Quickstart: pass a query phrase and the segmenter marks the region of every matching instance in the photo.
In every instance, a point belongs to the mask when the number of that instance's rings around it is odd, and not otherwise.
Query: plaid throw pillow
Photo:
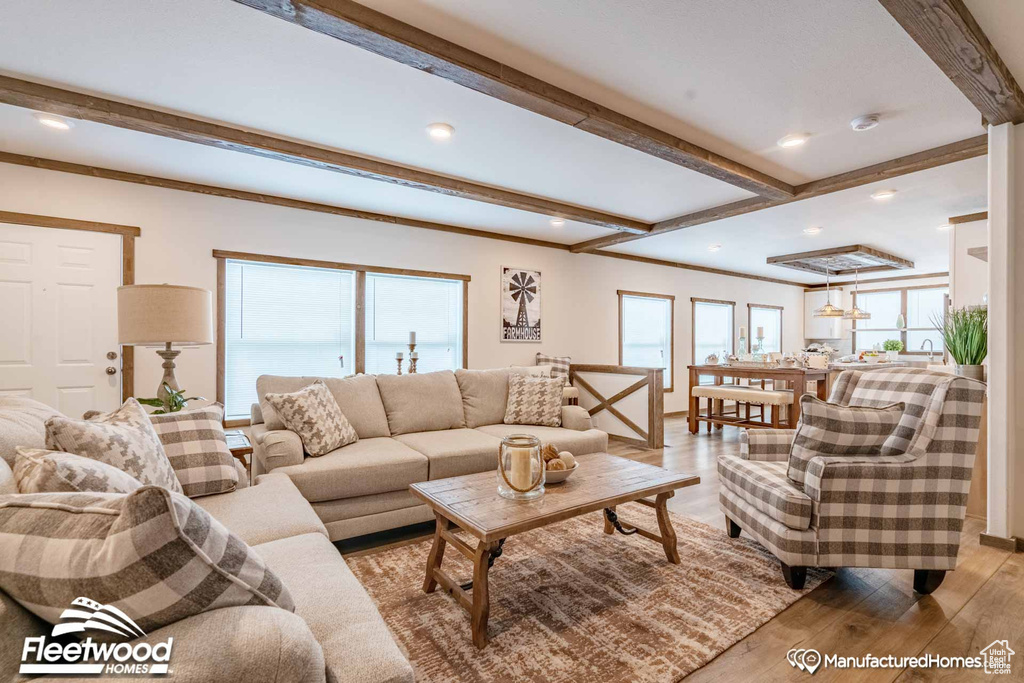
[[[169,460],[146,412],[134,398],[129,398],[119,409],[111,413],[99,415],[88,421],[70,419],[61,415],[49,418],[46,422],[47,448],[72,453],[103,462],[127,473],[145,485],[160,486],[181,494],[182,489]]]
[[[48,623],[57,623],[63,610],[72,606],[72,601],[82,596],[121,609],[146,633],[208,610],[232,606],[254,605],[277,606],[294,612],[294,603],[285,586],[254,550],[185,496],[158,487],[146,486],[128,494],[65,493],[10,496],[0,500],[0,590]]]
[[[504,420],[504,424],[534,425],[557,427],[561,426],[561,411],[563,382],[561,378],[529,377],[512,373],[509,377],[509,392]]]
[[[562,377],[565,386],[569,386],[569,370],[571,362],[571,357],[548,356],[538,352],[536,355],[536,365],[552,365],[551,377]]]
[[[14,475],[19,493],[82,492],[115,493],[129,493],[142,487],[141,483],[128,474],[104,462],[68,453],[38,449],[19,448],[16,455]]]
[[[856,455],[880,455],[884,443],[897,427],[905,409],[905,403],[897,403],[883,407],[854,407],[824,402],[812,396],[805,395],[800,398],[801,414],[790,452],[787,476],[798,486],[803,486],[809,460],[815,456]]]
[[[279,415],[286,428],[298,434],[307,453],[312,456],[319,456],[358,440],[358,435],[340,409],[335,398],[322,380],[318,380],[312,384],[294,393],[278,394],[266,394],[265,398]]]
[[[161,415],[151,415],[150,419],[186,496],[191,498],[234,490],[239,482],[239,474],[227,444],[223,426],[224,410],[222,403],[216,403],[199,408]]]

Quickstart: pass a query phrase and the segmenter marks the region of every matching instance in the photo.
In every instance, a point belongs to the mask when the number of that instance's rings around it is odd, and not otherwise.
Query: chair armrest
[[[907,487],[902,494],[899,487],[888,487],[885,482],[891,482],[933,479],[951,481],[948,470],[945,476],[935,476],[942,468],[929,468],[912,455],[901,454],[888,456],[856,455],[845,456],[829,455],[814,456],[808,462],[804,484],[804,492],[815,501],[821,504],[849,504],[866,503],[880,507],[888,505],[890,496],[894,504],[899,496],[913,494]],[[908,499],[905,507],[912,507]],[[968,486],[964,486],[964,495]]]
[[[740,435],[740,455],[743,459],[755,461],[787,461],[796,432],[796,430],[782,429],[743,430]]]
[[[267,430],[263,424],[251,426],[251,436],[253,440],[254,457],[258,458],[263,467],[263,472],[269,472],[276,468],[300,464],[304,461],[303,445],[300,438],[297,434],[288,430]]]
[[[563,405],[561,409],[562,428],[578,431],[586,431],[593,428],[591,416],[587,410],[581,406]]]

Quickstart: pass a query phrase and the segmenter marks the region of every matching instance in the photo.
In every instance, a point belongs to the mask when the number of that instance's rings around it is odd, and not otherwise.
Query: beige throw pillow
[[[204,407],[159,415],[151,415],[150,419],[186,496],[190,498],[227,492],[235,489],[239,481],[239,474],[233,457],[227,444],[223,425],[224,409],[222,404],[215,403]]]
[[[512,374],[509,378],[509,392],[504,420],[504,424],[535,425],[557,427],[561,425],[561,413],[563,382],[562,378],[534,377]]]
[[[125,472],[101,461],[68,453],[38,449],[18,448],[14,470],[14,475],[19,493],[91,492],[104,493],[129,493],[143,486],[140,482]]]
[[[341,411],[335,399],[324,382],[318,379],[312,384],[296,392],[284,394],[267,394],[265,397],[279,415],[287,429],[298,434],[307,453],[312,456],[320,456],[343,446],[356,442],[359,436]]]
[[[0,590],[48,623],[57,624],[63,611],[80,597],[121,610],[146,633],[203,612],[224,607],[250,605],[276,606],[294,612],[294,601],[281,581],[253,549],[188,498],[160,487],[146,486],[128,494],[56,493],[10,496],[0,499]]]
[[[111,413],[99,415],[88,421],[76,420],[62,416],[51,417],[46,421],[47,439],[47,448],[75,454],[103,462],[127,473],[145,485],[160,486],[180,494],[182,489],[160,440],[146,412],[134,398],[129,398],[120,408]]]

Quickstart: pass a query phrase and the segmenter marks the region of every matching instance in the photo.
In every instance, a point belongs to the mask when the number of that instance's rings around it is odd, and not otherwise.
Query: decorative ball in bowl
[[[562,451],[555,457],[546,460],[545,484],[558,484],[563,482],[574,473],[578,466],[573,455],[567,451]]]

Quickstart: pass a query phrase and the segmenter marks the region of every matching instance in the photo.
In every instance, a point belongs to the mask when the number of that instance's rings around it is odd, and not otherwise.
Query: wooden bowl
[[[577,462],[572,469],[558,470],[546,470],[545,475],[545,485],[550,484],[558,484],[563,482],[577,470],[580,464]]]

